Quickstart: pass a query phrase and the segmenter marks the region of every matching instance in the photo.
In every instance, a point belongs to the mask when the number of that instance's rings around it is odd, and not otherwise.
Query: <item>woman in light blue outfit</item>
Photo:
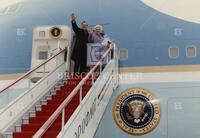
[[[103,31],[103,27],[100,25],[96,25],[94,28],[94,32],[92,28],[91,30],[90,28],[89,35],[88,39],[89,43],[102,43],[104,39]]]

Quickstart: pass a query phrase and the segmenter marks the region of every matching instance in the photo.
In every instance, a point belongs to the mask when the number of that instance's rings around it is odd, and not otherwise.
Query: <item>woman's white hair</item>
[[[103,31],[103,27],[102,26],[98,24],[99,25],[97,25],[94,27],[95,31],[98,27],[101,31]]]

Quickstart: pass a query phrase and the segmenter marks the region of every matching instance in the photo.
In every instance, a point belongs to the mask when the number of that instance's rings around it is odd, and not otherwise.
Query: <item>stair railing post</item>
[[[109,62],[112,58],[111,54],[112,56],[112,50],[110,50],[109,53]]]
[[[55,59],[56,61],[56,68],[58,65],[58,59],[57,55]]]
[[[31,86],[31,77],[29,75],[28,80],[28,87],[30,90]]]
[[[106,56],[107,61],[106,64],[108,64],[109,60],[109,52]]]
[[[94,84],[94,72],[92,72],[92,87]]]
[[[80,105],[82,101],[82,85],[80,88]]]
[[[45,76],[45,72],[46,68],[45,65],[47,64],[44,64],[43,67],[43,78]]]
[[[64,130],[65,122],[65,107],[62,111],[62,120],[61,124],[62,132]]]
[[[100,75],[102,71],[102,60],[100,63]]]

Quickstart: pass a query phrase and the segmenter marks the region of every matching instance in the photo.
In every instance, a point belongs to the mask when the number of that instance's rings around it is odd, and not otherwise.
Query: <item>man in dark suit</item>
[[[76,61],[75,62],[74,73],[81,75],[79,74],[84,73],[85,73],[87,68],[86,66],[87,62],[87,48],[88,38],[89,34],[87,29],[88,27],[88,25],[86,21],[83,21],[81,25],[81,28],[79,28],[76,22],[77,17],[73,14],[72,13],[71,18],[72,28],[76,35],[76,39],[74,47],[72,54],[72,60]]]

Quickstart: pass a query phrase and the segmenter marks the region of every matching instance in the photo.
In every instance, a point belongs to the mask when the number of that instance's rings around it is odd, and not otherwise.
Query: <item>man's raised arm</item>
[[[77,33],[81,30],[78,26],[76,22],[77,16],[76,17],[74,13],[72,13],[71,18],[72,28],[75,33]]]

